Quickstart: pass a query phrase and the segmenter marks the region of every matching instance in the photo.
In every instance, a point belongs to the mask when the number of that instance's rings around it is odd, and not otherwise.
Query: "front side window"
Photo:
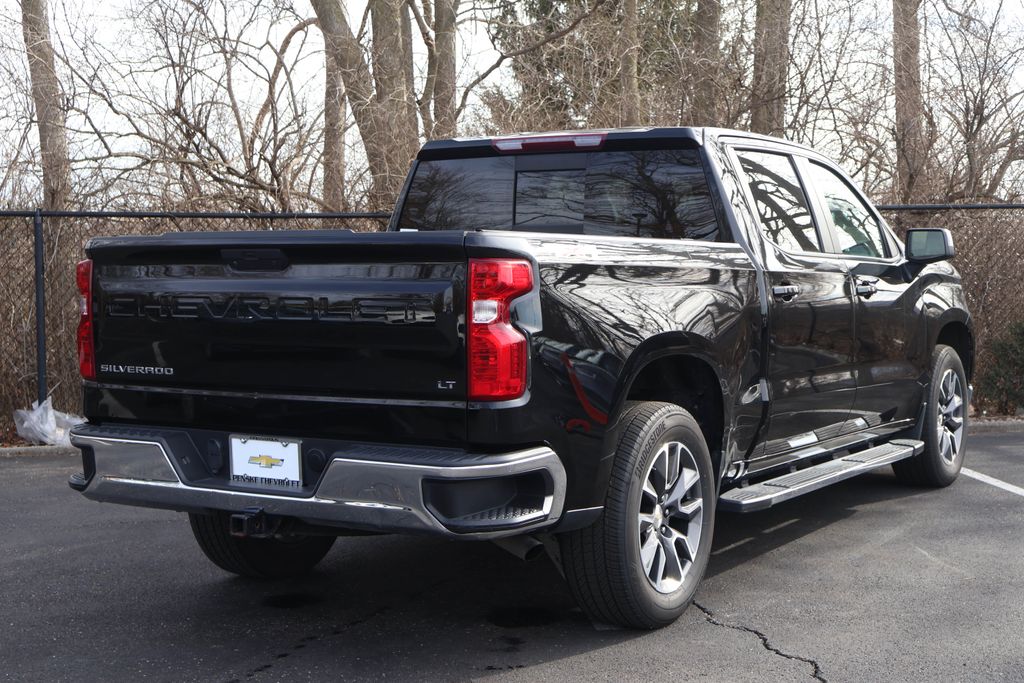
[[[809,166],[808,182],[821,199],[822,207],[826,214],[825,220],[833,227],[838,249],[841,253],[852,256],[885,257],[887,252],[881,226],[864,202],[841,177],[830,169],[812,161]]]
[[[821,245],[809,206],[791,158],[785,154],[743,150],[738,150],[737,155],[748,182],[762,226],[762,231],[767,238],[787,251],[796,252],[821,252]]]
[[[461,159],[420,161],[414,174],[398,225],[400,229],[433,230],[464,230],[491,229],[578,233],[599,235],[717,240],[719,235],[718,221],[698,150],[678,149],[515,155]]]

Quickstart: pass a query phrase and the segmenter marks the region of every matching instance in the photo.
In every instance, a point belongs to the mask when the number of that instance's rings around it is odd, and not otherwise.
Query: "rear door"
[[[832,251],[844,260],[850,271],[856,302],[856,398],[847,431],[883,425],[899,426],[903,422],[917,418],[923,396],[919,370],[912,361],[914,344],[909,323],[914,317],[910,295],[911,282],[903,265],[902,256],[893,238],[887,233],[879,216],[845,176],[830,166],[809,158],[803,163],[804,176],[819,210],[821,224],[831,233]]]
[[[754,456],[770,460],[840,435],[853,404],[856,387],[854,376],[854,304],[847,263],[828,254],[833,249],[828,235],[819,229],[793,157],[781,148],[754,146],[733,149],[747,182],[748,198],[760,221],[768,283],[770,336],[768,366],[770,405],[769,420],[762,447]]]

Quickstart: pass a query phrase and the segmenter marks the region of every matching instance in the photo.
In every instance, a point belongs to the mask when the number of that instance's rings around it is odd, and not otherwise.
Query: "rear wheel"
[[[332,536],[292,535],[272,538],[241,538],[233,536],[229,533],[230,513],[219,511],[209,515],[189,513],[189,520],[194,536],[204,554],[215,564],[226,571],[250,578],[273,579],[294,577],[308,573],[330,550],[336,539]]]
[[[932,371],[922,435],[925,446],[921,455],[894,463],[893,468],[898,478],[903,482],[919,486],[942,487],[949,485],[956,479],[962,466],[966,447],[967,418],[967,381],[960,358],[952,347],[940,345],[935,348],[932,358]]]
[[[706,443],[694,417],[677,405],[655,402],[634,403],[623,417],[624,422],[602,517],[590,527],[560,536],[562,563],[569,586],[581,607],[596,621],[636,628],[657,628],[672,623],[692,601],[709,559],[714,520],[714,475]]]

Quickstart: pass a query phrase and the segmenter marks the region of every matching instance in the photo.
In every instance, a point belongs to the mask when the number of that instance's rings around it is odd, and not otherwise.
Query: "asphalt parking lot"
[[[315,573],[303,580],[259,584],[224,575],[200,554],[183,515],[93,503],[68,489],[64,481],[79,465],[72,457],[37,456],[0,460],[0,677],[12,680],[466,680],[750,680],[1024,680],[1024,496],[964,475],[945,491],[904,488],[886,468],[759,513],[742,516],[719,514],[712,563],[695,605],[673,626],[651,634],[594,628],[575,607],[554,566],[546,559],[526,564],[490,544],[460,543],[423,538],[373,537],[341,539]],[[1024,432],[985,432],[970,435],[967,467],[1017,487],[1024,487]]]

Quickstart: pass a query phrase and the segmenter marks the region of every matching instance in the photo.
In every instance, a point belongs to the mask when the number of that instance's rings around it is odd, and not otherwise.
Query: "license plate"
[[[231,480],[236,483],[276,489],[293,489],[302,487],[300,441],[283,439],[231,436],[230,441],[231,471]]]

